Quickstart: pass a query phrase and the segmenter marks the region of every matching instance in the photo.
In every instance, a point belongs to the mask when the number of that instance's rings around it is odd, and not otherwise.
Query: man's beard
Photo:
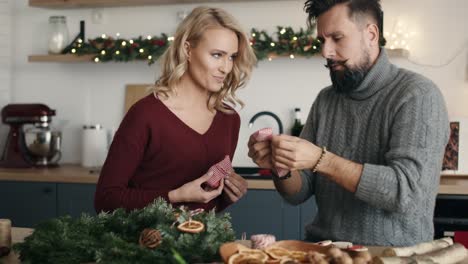
[[[346,65],[347,60],[341,61],[327,59],[327,64],[324,66],[330,70],[330,75],[333,87],[335,88],[338,93],[349,93],[357,89],[364,79],[368,72],[371,66],[369,54],[367,52],[364,57],[362,62],[358,65],[352,68]],[[333,66],[340,65],[343,67],[343,70],[333,70]]]

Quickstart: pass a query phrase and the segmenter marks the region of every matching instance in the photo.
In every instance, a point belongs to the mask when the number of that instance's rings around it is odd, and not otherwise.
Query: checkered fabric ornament
[[[232,165],[230,159],[228,155],[226,155],[224,159],[221,161],[212,166],[208,171],[208,173],[212,172],[213,173],[211,178],[206,182],[211,188],[215,188],[219,187],[221,179],[225,178],[225,177],[230,175],[233,171]]]
[[[273,132],[272,128],[268,127],[267,128],[263,128],[253,133],[254,138],[258,141],[262,141],[271,140],[273,133]],[[276,171],[279,177],[283,177],[288,174],[289,171],[284,169],[279,168],[275,168]]]

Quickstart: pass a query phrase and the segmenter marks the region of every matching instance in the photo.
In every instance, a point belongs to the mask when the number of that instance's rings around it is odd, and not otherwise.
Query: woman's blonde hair
[[[232,70],[225,79],[222,89],[218,92],[211,94],[207,104],[210,109],[215,109],[225,112],[232,111],[224,103],[229,102],[233,108],[238,104],[242,107],[244,106],[243,102],[235,96],[237,89],[245,85],[251,74],[252,69],[256,62],[255,54],[250,46],[250,42],[247,36],[233,16],[232,16],[224,10],[219,8],[197,7],[181,22],[176,31],[173,42],[161,57],[162,72],[160,78],[156,81],[154,91],[157,96],[168,97],[170,92],[174,92],[174,89],[187,69],[188,63],[188,59],[183,45],[188,42],[195,47],[202,37],[203,33],[208,29],[217,28],[221,27],[232,30],[237,36],[238,40],[238,54],[234,61]]]

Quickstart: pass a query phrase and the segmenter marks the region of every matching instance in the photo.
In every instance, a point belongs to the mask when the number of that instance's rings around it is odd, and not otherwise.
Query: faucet
[[[279,130],[279,134],[282,134],[283,132],[283,126],[281,121],[279,117],[275,114],[269,111],[261,111],[263,112],[259,112],[252,117],[249,122],[249,127],[250,129],[253,125],[253,124],[257,118],[263,115],[267,115],[273,117],[277,122]]]

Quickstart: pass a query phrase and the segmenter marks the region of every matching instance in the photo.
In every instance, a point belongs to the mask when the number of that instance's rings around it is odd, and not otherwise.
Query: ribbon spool
[[[0,219],[0,257],[7,256],[10,252],[12,240],[11,233],[11,221],[8,219]]]

